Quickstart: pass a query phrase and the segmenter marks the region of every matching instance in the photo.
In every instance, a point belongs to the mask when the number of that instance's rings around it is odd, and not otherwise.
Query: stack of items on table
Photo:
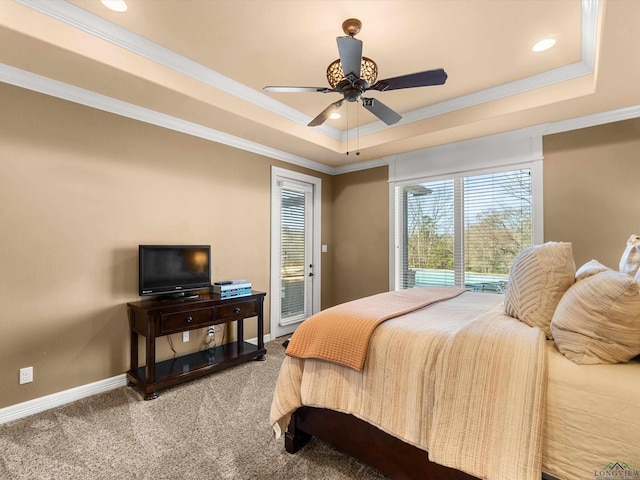
[[[252,283],[246,280],[240,279],[241,280],[220,281],[214,283],[213,292],[219,294],[222,299],[251,295],[252,291]]]

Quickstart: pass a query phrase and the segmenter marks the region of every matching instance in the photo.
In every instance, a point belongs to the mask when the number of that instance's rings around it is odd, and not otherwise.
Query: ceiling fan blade
[[[369,90],[376,90],[383,91],[419,87],[425,86],[440,85],[444,84],[448,76],[443,69],[435,69],[391,78],[377,81],[376,83],[369,88]]]
[[[376,116],[381,120],[388,125],[396,124],[402,117],[402,116],[376,99],[372,98],[367,98],[363,97],[361,98],[364,108],[365,108]]]
[[[341,106],[344,101],[344,98],[338,101],[331,104],[309,123],[308,126],[318,126],[324,123],[328,119],[332,112],[336,110]]]
[[[362,56],[363,42],[352,37],[346,36],[348,37],[337,37],[337,41],[340,58],[340,60],[345,78],[350,74],[354,74],[357,80],[360,78],[361,70]]]
[[[335,92],[331,88],[325,87],[310,87],[288,86],[267,86],[262,89],[268,92],[291,93],[319,92],[324,93]]]

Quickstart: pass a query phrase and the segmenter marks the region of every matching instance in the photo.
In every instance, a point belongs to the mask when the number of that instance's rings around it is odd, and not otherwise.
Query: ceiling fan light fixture
[[[336,112],[334,112],[328,117],[331,119],[337,119],[341,118],[341,114]]]
[[[128,8],[126,2],[123,0],[101,0],[101,4],[102,3],[108,8],[113,11],[119,12],[123,12],[127,11]]]
[[[556,44],[556,40],[553,38],[547,38],[542,40],[541,40],[535,44],[531,49],[535,52],[542,52],[547,50],[551,48]]]
[[[367,87],[374,84],[377,78],[378,73],[377,64],[369,58],[362,56],[360,79],[367,83]],[[345,79],[345,75],[343,71],[340,59],[337,59],[328,66],[327,71],[327,80],[331,87],[334,88]]]

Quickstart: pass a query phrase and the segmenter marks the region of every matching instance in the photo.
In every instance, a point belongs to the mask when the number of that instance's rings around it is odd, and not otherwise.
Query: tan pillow
[[[640,285],[629,275],[625,273],[609,270],[597,274],[578,282],[568,290],[561,300],[552,319],[551,328],[555,342],[561,353],[574,362],[580,364],[619,363],[628,361],[640,353]]]
[[[575,274],[576,281],[579,281],[596,274],[604,271],[611,270],[611,269],[594,259],[579,267]]]
[[[525,247],[517,256],[512,265],[505,294],[504,307],[507,314],[531,326],[541,328],[548,338],[552,338],[549,325],[556,307],[562,296],[575,281],[576,268],[572,252],[572,244],[567,242],[548,242],[541,245],[533,245]]]

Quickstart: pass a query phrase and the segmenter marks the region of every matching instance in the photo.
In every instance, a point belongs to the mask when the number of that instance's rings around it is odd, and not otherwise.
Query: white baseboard
[[[15,420],[81,399],[127,385],[126,375],[122,374],[111,378],[99,381],[35,399],[25,402],[0,409],[0,424],[6,423]]]
[[[255,337],[250,339],[244,340],[248,343],[250,343],[254,345],[257,345],[257,337]],[[264,343],[266,343],[270,341],[271,339],[270,333],[263,336],[264,340]]]
[[[0,424],[2,424],[69,403],[87,397],[127,385],[126,373],[114,377],[49,395],[0,409]],[[264,343],[270,342],[271,338],[270,333],[264,336]],[[245,341],[257,345],[257,337]]]

